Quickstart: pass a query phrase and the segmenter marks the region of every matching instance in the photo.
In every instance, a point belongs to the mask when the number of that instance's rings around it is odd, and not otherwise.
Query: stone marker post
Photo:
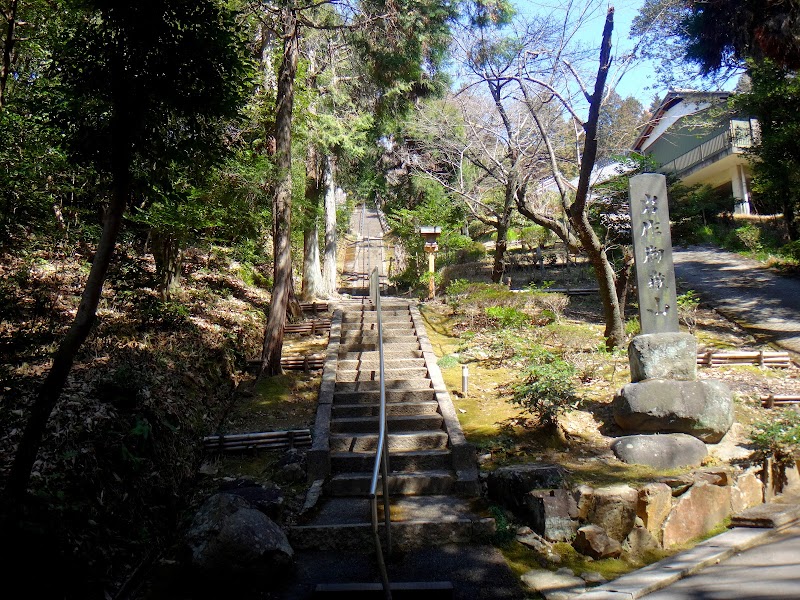
[[[629,182],[631,223],[639,301],[641,330],[643,334],[679,332],[675,281],[665,176],[660,174],[642,174],[631,178]]]
[[[680,434],[675,439],[665,436],[629,436],[621,438],[612,448],[620,460],[664,468],[671,468],[699,463],[706,453],[703,443],[718,443],[733,423],[733,405],[731,392],[722,382],[705,379],[698,382],[696,371],[697,342],[693,335],[679,332],[678,316],[665,176],[658,174],[643,174],[631,178],[629,182],[631,223],[638,290],[641,334],[633,338],[628,349],[632,383],[625,386],[614,399],[613,410],[615,421],[626,432]]]

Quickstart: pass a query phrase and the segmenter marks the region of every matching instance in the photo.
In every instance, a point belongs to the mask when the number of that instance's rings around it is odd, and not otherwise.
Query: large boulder
[[[610,558],[616,558],[620,556],[622,552],[622,545],[616,540],[608,536],[601,526],[593,525],[588,525],[578,529],[576,538],[573,544],[574,549],[581,554],[597,559]]]
[[[714,485],[705,481],[699,481],[692,486],[690,490],[679,498],[664,523],[662,530],[663,547],[668,548],[673,545],[683,543],[703,535],[721,523],[731,512],[731,487]]]
[[[531,527],[546,539],[550,541],[570,541],[575,538],[575,533],[578,527],[577,516],[577,505],[571,493],[565,489],[557,489],[553,490],[539,490],[530,492],[525,498],[526,505],[528,510],[527,519]]]
[[[219,492],[239,496],[245,499],[252,507],[257,509],[273,520],[281,519],[284,507],[284,496],[282,490],[273,484],[262,485],[250,479],[242,478],[224,482],[219,488]]]
[[[638,490],[637,516],[642,520],[643,527],[660,543],[662,525],[672,509],[672,488],[664,483],[649,483]]]
[[[262,512],[250,504],[243,496],[227,493],[219,493],[208,498],[198,511],[186,536],[191,565],[200,571],[205,577],[218,581],[230,579],[243,584],[282,575],[292,563],[294,552],[280,527]]]
[[[623,541],[634,527],[638,500],[638,491],[626,485],[616,485],[599,488],[595,488],[592,492],[587,512],[586,520],[590,523],[600,527],[612,538],[619,542]]]
[[[513,465],[499,468],[489,473],[487,480],[487,490],[489,498],[507,508],[519,513],[525,513],[527,509],[525,497],[529,492],[536,490],[565,487],[565,471],[557,465],[536,463],[529,464]]]
[[[614,399],[613,410],[615,421],[624,430],[634,432],[686,433],[708,443],[717,443],[730,428],[734,419],[732,395],[729,388],[722,382],[714,380],[690,381],[677,381],[661,379],[651,379],[635,383],[627,384]]]
[[[731,507],[734,514],[741,512],[746,509],[763,503],[764,499],[764,488],[763,483],[754,472],[748,471],[736,477],[734,486],[731,491]]]
[[[611,448],[615,455],[622,461],[629,464],[638,464],[650,466],[659,469],[672,469],[685,466],[698,466],[707,455],[706,445],[695,437],[680,433],[672,434],[655,434],[626,436],[619,438],[612,443]]]
[[[688,381],[695,381],[697,370],[697,344],[694,336],[686,333],[654,333],[635,336],[629,344],[628,351],[632,383],[655,378]]]

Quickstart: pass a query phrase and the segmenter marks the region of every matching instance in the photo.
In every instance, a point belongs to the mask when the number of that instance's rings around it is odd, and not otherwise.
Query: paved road
[[[687,249],[674,249],[675,275],[721,312],[741,324],[760,342],[769,342],[796,353],[800,358],[800,280],[775,275],[755,261],[736,254],[708,247],[691,247]]]
[[[697,574],[681,580],[663,590],[644,596],[648,600],[737,600],[741,599],[756,600],[795,600],[800,598],[800,526],[795,526],[782,534],[773,542],[747,550],[719,564],[707,568]]]

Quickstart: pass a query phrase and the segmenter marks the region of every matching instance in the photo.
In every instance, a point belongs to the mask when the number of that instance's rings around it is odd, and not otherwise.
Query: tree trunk
[[[7,102],[6,97],[6,90],[8,78],[11,68],[11,60],[16,39],[15,34],[18,6],[18,0],[13,0],[6,15],[6,33],[3,45],[3,49],[2,64],[0,64],[0,110],[4,107]]]
[[[156,286],[162,300],[167,300],[179,289],[182,260],[182,255],[178,238],[172,234],[160,232],[154,229],[151,233],[151,243],[156,269]]]
[[[505,261],[505,256],[507,248],[507,242],[508,226],[501,218],[496,225],[497,235],[493,267],[491,278],[492,282],[497,283],[502,283],[502,278],[506,268]]]
[[[569,218],[593,267],[598,284],[604,312],[606,346],[610,349],[624,343],[625,335],[615,283],[615,274],[602,245],[591,225],[587,212],[590,178],[597,154],[597,130],[600,108],[611,59],[611,36],[613,29],[614,9],[609,7],[603,33],[599,67],[594,90],[590,103],[588,120],[584,126],[586,134],[579,178],[575,199],[568,212]]]
[[[304,231],[304,247],[303,276],[301,298],[306,301],[310,301],[324,296],[322,289],[322,278],[320,261],[319,238],[318,240],[319,233],[316,221],[307,226]]]
[[[303,257],[303,272],[301,298],[308,301],[321,297],[322,291],[322,276],[320,259],[318,218],[321,187],[317,152],[314,144],[309,144],[307,149],[306,170],[306,190],[305,194],[306,208],[303,223],[304,248]]]
[[[632,252],[629,248],[625,250],[623,258],[623,265],[616,277],[616,295],[618,299],[620,308],[620,314],[623,321],[625,320],[626,306],[629,286],[634,266],[634,257]]]
[[[276,162],[278,177],[273,204],[274,268],[274,281],[270,309],[265,331],[259,376],[273,376],[282,372],[280,363],[287,306],[292,279],[291,248],[291,207],[292,181],[291,132],[294,86],[299,54],[299,28],[295,11],[288,5],[281,9],[283,41],[283,56],[278,75],[278,89],[276,99]]]
[[[325,192],[324,201],[325,231],[325,240],[322,285],[323,292],[329,296],[336,293],[337,287],[337,218],[335,172],[335,165],[332,157],[329,155],[324,158],[323,169],[323,179]]]
[[[131,153],[130,137],[127,128],[127,111],[118,111],[112,121],[112,198],[106,214],[102,233],[77,312],[69,331],[58,347],[50,370],[33,405],[14,459],[7,486],[7,497],[13,502],[19,502],[24,499],[30,480],[30,476],[50,415],[62,392],[78,351],[88,336],[94,323],[103,285],[114,250],[131,185],[130,173]],[[124,107],[125,101],[119,101],[119,82],[114,82],[115,97]]]

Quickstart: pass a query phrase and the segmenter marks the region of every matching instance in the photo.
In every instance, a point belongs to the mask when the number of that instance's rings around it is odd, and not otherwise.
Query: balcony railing
[[[738,153],[753,146],[757,138],[757,132],[753,122],[746,120],[731,120],[729,130],[721,133],[662,166],[659,170],[665,173],[672,173],[679,177],[684,177],[701,165],[716,161],[732,153]]]

